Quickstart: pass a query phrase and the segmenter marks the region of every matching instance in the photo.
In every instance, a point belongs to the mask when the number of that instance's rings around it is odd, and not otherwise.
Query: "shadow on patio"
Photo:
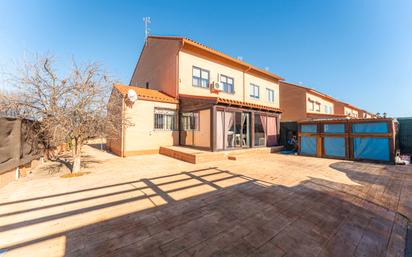
[[[0,248],[7,251],[7,256],[22,256],[26,254],[44,256],[221,256],[283,256],[287,254],[295,256],[378,256],[403,253],[405,247],[406,219],[394,211],[375,204],[356,195],[345,193],[356,186],[344,186],[338,183],[313,178],[293,187],[287,187],[258,180],[214,167],[203,169],[103,186],[4,203],[0,206],[7,207],[9,211],[0,213]],[[26,204],[32,208],[12,209],[18,204]],[[44,204],[38,206],[30,203],[39,201]],[[369,177],[374,181],[380,178]]]

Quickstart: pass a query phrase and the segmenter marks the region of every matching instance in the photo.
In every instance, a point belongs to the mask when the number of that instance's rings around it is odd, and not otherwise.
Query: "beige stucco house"
[[[280,107],[283,111],[282,116],[282,121],[296,121],[316,119],[354,118],[372,118],[375,116],[366,111],[346,103],[345,103],[311,88],[306,87],[283,81],[279,83],[280,89]]]
[[[247,148],[273,146],[278,144],[280,114],[279,83],[282,78],[277,75],[256,67],[186,38],[180,37],[149,36],[140,56],[129,85],[114,85],[111,101],[117,101],[125,107],[119,117],[127,117],[132,125],[123,126],[119,135],[108,139],[108,147],[117,154],[123,156],[158,152],[161,146],[181,145],[211,151],[218,151]],[[131,88],[137,95],[137,100],[131,102],[128,95]]]

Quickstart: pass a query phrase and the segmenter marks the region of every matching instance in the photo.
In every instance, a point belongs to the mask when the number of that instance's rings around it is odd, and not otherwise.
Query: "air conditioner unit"
[[[223,89],[223,84],[220,82],[213,82],[213,89],[217,91],[222,91]]]

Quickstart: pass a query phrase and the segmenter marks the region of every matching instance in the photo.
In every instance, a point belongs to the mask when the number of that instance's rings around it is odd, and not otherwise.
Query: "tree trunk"
[[[81,146],[78,139],[76,139],[74,140],[73,149],[73,160],[72,173],[76,173],[80,171],[81,167]]]

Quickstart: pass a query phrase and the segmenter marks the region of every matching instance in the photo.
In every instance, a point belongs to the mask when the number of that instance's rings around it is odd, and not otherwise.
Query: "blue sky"
[[[152,18],[151,33],[158,35],[179,35],[188,37],[234,57],[242,56],[245,61],[262,68],[269,67],[270,71],[282,76],[288,81],[303,84],[375,113],[386,112],[394,116],[412,116],[412,1],[408,0],[323,0],[248,1],[243,4],[238,1],[93,1],[0,0],[0,69],[8,71],[14,69],[16,61],[22,60],[25,55],[53,53],[64,71],[73,57],[78,61],[97,61],[103,64],[109,72],[123,83],[128,83],[142,47],[144,38],[142,17],[148,16]],[[3,83],[0,87],[7,89],[7,85]]]

